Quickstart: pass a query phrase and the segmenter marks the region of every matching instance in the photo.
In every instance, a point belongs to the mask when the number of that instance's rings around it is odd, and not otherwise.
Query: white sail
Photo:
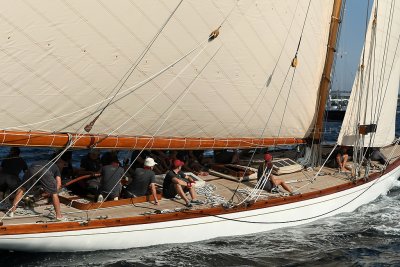
[[[377,125],[376,133],[370,133],[361,136],[360,145],[366,147],[381,147],[389,144],[393,142],[395,137],[395,123],[398,94],[400,75],[400,1],[381,1],[375,1],[369,23],[364,47],[360,62],[364,62],[364,68],[359,67],[353,86],[347,110],[339,136],[339,143],[342,145],[353,146],[356,142],[359,125]],[[376,10],[376,29],[374,24],[375,15]]]
[[[313,121],[317,98],[317,92],[324,64],[333,0],[312,1],[308,12],[309,0],[243,1],[224,0],[158,1],[154,0],[114,1],[15,1],[2,1],[0,31],[2,35],[0,85],[2,103],[1,130],[39,130],[49,132],[82,132],[85,125],[98,115],[95,111],[107,105],[111,98],[116,96],[95,123],[90,133],[141,136],[211,137],[306,137]],[[117,84],[142,55],[144,56],[119,92]],[[289,67],[296,52],[300,38],[297,69]],[[220,26],[219,37],[208,43],[209,34]]]

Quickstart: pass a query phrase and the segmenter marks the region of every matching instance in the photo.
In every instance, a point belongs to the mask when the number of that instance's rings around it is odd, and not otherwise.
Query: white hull
[[[261,232],[308,223],[318,219],[344,212],[350,212],[362,205],[372,201],[389,190],[400,175],[400,166],[380,178],[347,190],[321,197],[289,204],[223,215],[218,217],[212,216],[200,218],[180,220],[147,224],[76,231],[69,231],[49,233],[27,234],[0,236],[0,249],[24,251],[43,251],[47,252],[64,251],[80,251],[122,249],[155,245],[167,243],[178,243],[199,241],[219,237],[251,234]]]

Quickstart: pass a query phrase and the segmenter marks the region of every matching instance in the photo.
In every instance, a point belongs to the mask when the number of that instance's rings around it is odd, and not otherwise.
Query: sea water
[[[148,266],[351,266],[400,266],[400,180],[391,191],[372,202],[359,208],[355,212],[341,214],[301,226],[286,228],[259,234],[235,237],[227,237],[187,244],[173,244],[114,251],[81,252],[69,253],[44,253],[0,252],[0,266]],[[326,125],[326,141],[335,141],[341,123],[333,122]],[[28,158],[41,157],[47,157],[51,151],[33,150],[23,152]],[[243,224],[243,227],[257,227],[253,224]],[[185,235],[191,235],[189,231],[181,231]],[[400,136],[400,126],[395,131]],[[400,125],[399,117],[397,125]]]

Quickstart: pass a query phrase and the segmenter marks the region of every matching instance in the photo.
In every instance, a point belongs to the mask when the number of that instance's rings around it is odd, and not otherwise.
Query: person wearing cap
[[[65,219],[62,217],[60,203],[58,195],[58,191],[61,187],[61,169],[66,166],[67,162],[65,162],[60,156],[55,163],[48,161],[44,160],[33,163],[28,169],[24,176],[23,182],[22,183],[16,194],[11,211],[8,215],[11,217],[13,217],[18,204],[27,190],[31,190],[34,185],[38,183],[43,187],[44,191],[51,195],[56,217],[54,218],[57,220],[61,220]]]
[[[181,169],[184,164],[184,162],[176,158],[173,162],[172,170],[168,171],[164,179],[163,186],[163,196],[167,198],[174,198],[178,194],[185,202],[187,207],[192,207],[193,204],[202,204],[202,202],[196,200],[197,195],[194,189],[194,185],[195,181],[190,177],[185,174]],[[190,195],[193,200],[189,200],[184,193],[189,192]]]
[[[154,204],[157,205],[159,204],[156,191],[155,180],[156,180],[154,171],[153,170],[154,166],[158,164],[153,159],[149,157],[145,159],[143,168],[136,168],[133,175],[133,179],[131,183],[127,186],[126,191],[129,197],[135,197],[144,196],[148,194],[149,190],[151,191],[154,198]]]
[[[264,156],[264,162],[259,166],[257,174],[257,180],[263,179],[267,179],[268,180],[263,182],[265,182],[263,189],[269,192],[274,188],[278,187],[279,185],[281,186],[292,195],[294,194],[292,190],[289,187],[283,180],[279,179],[276,178],[272,173],[273,164],[272,161],[273,157],[271,154],[267,153]]]

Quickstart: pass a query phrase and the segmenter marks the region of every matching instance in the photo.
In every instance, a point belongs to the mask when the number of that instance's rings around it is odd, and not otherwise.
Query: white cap
[[[144,166],[151,167],[152,167],[157,164],[154,160],[154,159],[149,157],[145,159]]]

